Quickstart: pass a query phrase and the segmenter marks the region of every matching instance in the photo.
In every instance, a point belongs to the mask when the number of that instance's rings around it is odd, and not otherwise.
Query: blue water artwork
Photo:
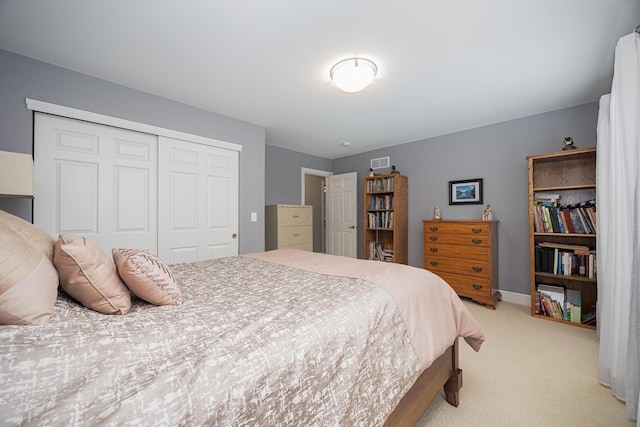
[[[456,200],[471,200],[476,199],[476,185],[460,185],[456,187]]]

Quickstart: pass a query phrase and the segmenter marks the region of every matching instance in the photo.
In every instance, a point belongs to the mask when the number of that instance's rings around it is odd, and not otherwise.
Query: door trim
[[[242,149],[242,145],[227,142],[173,130],[105,115],[36,100],[26,98],[26,105],[29,110],[61,116],[105,125],[115,127],[177,139],[197,143],[213,146],[240,152]]]
[[[310,175],[327,177],[333,175],[333,172],[326,171],[308,168],[302,167],[301,170],[301,205],[305,205],[305,175]]]

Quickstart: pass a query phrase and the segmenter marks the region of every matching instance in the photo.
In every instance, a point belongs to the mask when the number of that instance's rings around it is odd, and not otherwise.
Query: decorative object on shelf
[[[570,150],[578,148],[574,145],[573,139],[571,137],[567,137],[565,138],[564,139],[563,146],[562,150]]]
[[[400,172],[396,169],[395,165],[392,165],[391,168],[390,174],[399,174]]]
[[[369,84],[373,82],[378,70],[376,64],[369,60],[364,58],[348,58],[337,63],[331,68],[330,73],[331,78],[339,89],[345,92],[352,93],[360,91],[366,88]]]
[[[369,175],[367,176],[372,177],[376,176],[375,175],[373,169],[374,168],[369,168]]]
[[[482,216],[482,220],[485,221],[492,221],[493,219],[493,212],[490,204],[489,203],[483,211]]]
[[[478,178],[476,179],[462,180],[449,182],[449,205],[478,204],[483,204],[483,178]]]
[[[433,219],[436,220],[441,220],[441,212],[439,206],[436,205],[434,209]]]

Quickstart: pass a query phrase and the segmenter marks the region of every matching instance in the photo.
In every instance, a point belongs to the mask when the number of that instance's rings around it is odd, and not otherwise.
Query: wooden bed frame
[[[447,402],[456,407],[459,405],[459,391],[462,386],[462,371],[458,366],[458,339],[456,339],[452,346],[447,349],[444,354],[434,361],[418,378],[412,387],[404,396],[385,422],[384,426],[402,426],[413,427],[437,394],[443,387]]]

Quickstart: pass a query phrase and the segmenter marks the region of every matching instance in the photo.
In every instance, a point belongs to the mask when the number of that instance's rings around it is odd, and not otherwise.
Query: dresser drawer
[[[474,222],[469,223],[465,222],[458,222],[432,221],[424,223],[424,232],[427,233],[440,235],[441,234],[449,234],[481,236],[490,236],[490,231],[491,223],[487,222],[486,224],[482,223]]]
[[[305,207],[298,207],[280,206],[278,212],[278,226],[283,227],[305,225],[312,225],[312,209]]]
[[[490,278],[492,273],[489,262],[478,261],[463,259],[457,259],[438,257],[434,257],[425,255],[425,261],[424,266],[425,268],[438,274],[438,271],[454,273],[474,277],[479,277]]]
[[[282,227],[278,229],[278,243],[279,247],[290,246],[311,243],[313,242],[312,235],[312,226],[288,226],[286,227]]]
[[[430,232],[426,232],[424,238],[424,242],[440,243],[456,245],[473,246],[481,246],[488,247],[490,242],[489,236],[482,234],[475,235],[467,234],[460,235],[458,234],[436,233]]]
[[[301,244],[294,244],[285,246],[281,246],[281,249],[298,249],[313,252],[313,247],[312,243],[303,243]]]
[[[495,304],[501,297],[498,287],[498,221],[446,220],[423,220],[424,252],[424,268],[431,271],[446,280],[459,295],[471,298],[489,308],[495,308]]]
[[[452,287],[459,295],[471,297],[477,296],[482,297],[490,296],[492,293],[491,280],[488,278],[478,278],[454,274],[442,272],[444,273],[436,273]]]
[[[458,258],[481,261],[488,261],[490,258],[490,248],[487,246],[467,246],[444,244],[438,244],[427,241],[424,245],[424,257],[449,258]]]

